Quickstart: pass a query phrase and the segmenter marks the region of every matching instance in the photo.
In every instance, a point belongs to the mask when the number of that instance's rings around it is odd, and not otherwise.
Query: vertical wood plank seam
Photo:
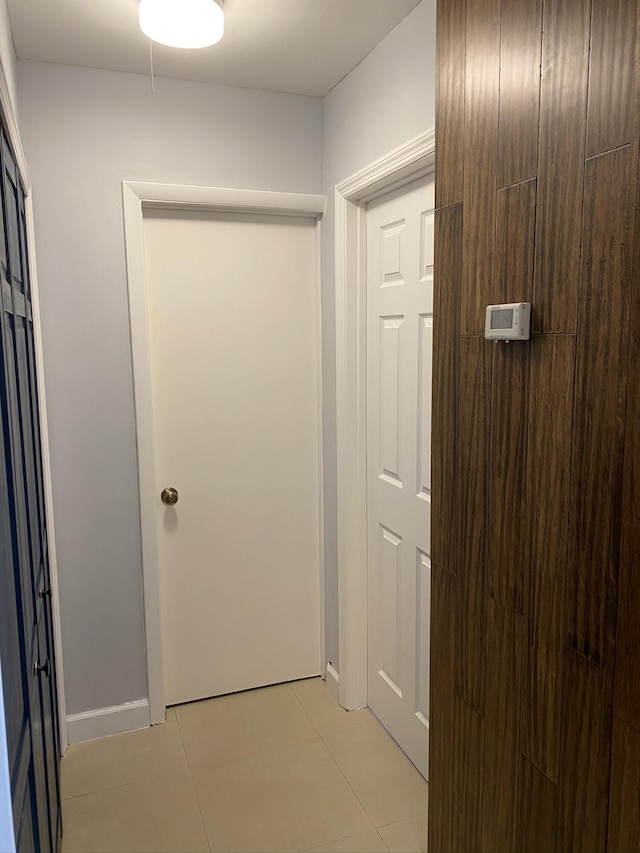
[[[564,560],[563,609],[560,615],[563,637],[562,650],[562,676],[560,694],[562,698],[559,723],[561,734],[564,730],[565,716],[565,703],[564,699],[566,682],[565,649],[567,645],[567,597],[569,582],[569,550],[571,543],[571,526],[574,508],[572,499],[575,468],[574,464],[575,458],[576,387],[579,362],[578,353],[578,346],[580,339],[580,329],[576,311],[575,326],[575,336],[572,419],[571,430],[571,451],[569,463],[568,498],[568,505],[566,523],[566,546]],[[577,304],[579,307],[582,296],[583,280],[584,197],[586,181],[586,159],[583,155],[583,163],[580,228],[579,275]],[[583,151],[586,156],[589,92],[589,73],[591,62],[591,27],[593,16],[593,0],[590,1],[589,49],[589,58],[587,74],[587,88],[585,100],[584,145]],[[561,738],[559,768],[564,767],[566,750],[566,738]],[[558,851],[561,834],[561,821],[558,820],[556,843]],[[559,798],[561,792],[559,787]]]
[[[633,207],[634,217],[634,243],[632,256],[629,309],[630,321],[634,318],[637,310],[636,306],[640,298],[638,291],[638,281],[634,282],[635,274],[640,268],[640,224],[638,220],[639,208],[640,173],[640,153],[639,142],[636,137],[635,147],[636,169],[635,202]],[[609,755],[609,788],[608,792],[605,853],[607,853],[609,846],[611,811],[611,793],[614,780],[612,771],[613,763],[613,726],[616,718],[637,732],[635,727],[615,713],[616,703],[616,678],[617,662],[620,651],[619,625],[620,627],[620,602],[617,602],[616,612],[615,641],[613,662],[611,724],[611,747]],[[626,375],[627,379],[624,418],[625,431],[624,435],[622,471],[626,471],[627,453],[628,445],[626,431],[628,424],[629,392],[629,379],[632,375],[633,357],[631,322],[629,322],[629,342],[627,358]],[[625,525],[621,525],[621,532],[618,550],[618,596],[620,592],[620,574],[624,569],[622,563],[623,554],[622,549]],[[626,488],[626,478],[623,477],[623,507]],[[623,602],[623,606],[629,606],[629,601]],[[636,41],[636,55],[638,52],[638,41]],[[638,18],[636,32],[640,25]],[[635,73],[638,82],[639,73]]]

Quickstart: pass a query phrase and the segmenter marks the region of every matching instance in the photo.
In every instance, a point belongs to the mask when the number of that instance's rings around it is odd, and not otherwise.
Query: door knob
[[[161,499],[163,503],[169,506],[175,505],[178,501],[179,496],[178,492],[175,488],[171,487],[167,487],[162,490],[161,495]]]
[[[47,597],[51,598],[52,594],[51,588],[41,588],[38,593],[38,597],[42,599],[44,599]]]
[[[50,671],[50,660],[47,658],[44,665],[40,665],[37,661],[34,666],[34,670],[36,675],[41,675],[39,674],[44,673],[46,677],[49,677]]]

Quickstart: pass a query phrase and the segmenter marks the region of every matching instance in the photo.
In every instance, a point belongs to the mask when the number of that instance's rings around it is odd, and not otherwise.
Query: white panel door
[[[316,236],[314,220],[272,216],[146,211],[144,229],[156,463],[157,508],[164,681],[167,705],[320,674],[319,464],[317,379]],[[175,487],[180,498],[174,507],[160,501],[162,487]]]
[[[367,438],[368,554],[368,705],[422,773],[427,776],[428,758],[430,554],[432,333],[433,329],[433,233],[434,183],[432,174],[370,204],[367,213]]]

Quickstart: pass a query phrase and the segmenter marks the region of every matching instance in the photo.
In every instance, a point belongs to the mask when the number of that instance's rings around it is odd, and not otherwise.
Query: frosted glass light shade
[[[141,29],[149,38],[164,45],[182,48],[200,48],[214,44],[222,38],[224,31],[224,15],[221,0],[157,0],[139,0],[139,21]]]

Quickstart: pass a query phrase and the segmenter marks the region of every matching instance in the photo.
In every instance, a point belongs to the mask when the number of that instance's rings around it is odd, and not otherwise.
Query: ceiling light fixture
[[[152,40],[164,45],[181,48],[199,48],[213,45],[223,37],[224,28],[223,0],[139,0],[139,21],[141,29]]]

